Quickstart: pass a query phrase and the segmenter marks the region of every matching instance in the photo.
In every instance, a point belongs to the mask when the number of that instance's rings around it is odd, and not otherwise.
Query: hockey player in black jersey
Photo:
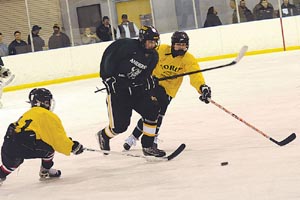
[[[177,31],[172,34],[171,40],[171,45],[164,44],[160,45],[158,51],[159,57],[159,61],[153,72],[153,75],[158,78],[160,78],[180,74],[200,70],[200,67],[197,60],[191,53],[187,52],[189,45],[189,38],[186,32],[181,31]],[[159,129],[162,123],[163,118],[171,101],[176,95],[180,87],[184,77],[177,77],[179,78],[164,80],[166,81],[160,81],[158,86],[154,88],[151,92],[153,97],[157,99],[160,106],[160,110],[159,112],[156,133],[158,136]],[[206,85],[204,78],[202,73],[198,73],[190,75],[190,83],[196,90],[200,95],[200,100],[206,103],[210,103],[208,99],[211,97],[211,91],[210,87]],[[140,119],[136,127],[133,132],[126,140],[123,146],[125,150],[129,150],[131,146],[136,144],[136,140],[139,138],[142,133],[142,120]],[[157,137],[155,137],[153,149],[157,147]]]
[[[159,44],[159,33],[153,26],[143,26],[139,31],[139,39],[121,39],[114,42],[105,50],[100,65],[100,76],[106,87],[107,93],[107,107],[109,119],[109,125],[102,129],[97,134],[101,150],[110,150],[110,139],[117,135],[126,131],[130,123],[132,112],[135,111],[141,115],[142,119],[142,131],[143,135],[141,141],[144,155],[159,157],[165,156],[165,151],[152,148],[153,144],[157,122],[159,108],[156,101],[150,99],[149,90],[155,88],[158,82],[156,78],[151,75],[158,61],[158,54],[155,49]]]

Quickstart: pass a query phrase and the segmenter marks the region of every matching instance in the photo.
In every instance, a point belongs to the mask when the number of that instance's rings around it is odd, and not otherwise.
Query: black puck
[[[228,165],[228,162],[221,162],[221,166],[225,166]]]

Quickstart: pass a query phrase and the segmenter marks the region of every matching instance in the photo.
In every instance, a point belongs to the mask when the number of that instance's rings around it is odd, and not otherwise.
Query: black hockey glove
[[[73,141],[74,145],[73,143],[72,149],[72,153],[76,155],[81,154],[84,150],[83,146],[77,141]]]
[[[115,89],[117,81],[115,77],[110,77],[108,78],[104,80],[103,79],[103,84],[105,85],[107,92],[108,96],[110,94],[116,94],[116,87]]]
[[[1,78],[5,78],[9,76],[11,74],[10,70],[4,67],[0,66],[0,76]]]
[[[200,87],[201,95],[199,98],[199,99],[207,104],[211,101],[208,100],[211,98],[211,91],[210,87],[204,84],[205,85],[201,85]]]
[[[157,77],[153,76],[150,76],[146,78],[145,86],[145,90],[151,90],[155,88],[158,84],[158,82],[159,82]]]

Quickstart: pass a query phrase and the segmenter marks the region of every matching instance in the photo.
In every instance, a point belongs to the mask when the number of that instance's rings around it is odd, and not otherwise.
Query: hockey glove
[[[74,145],[73,143],[72,149],[72,153],[76,155],[81,154],[84,150],[83,146],[77,141],[73,141]]]
[[[154,76],[150,76],[146,78],[145,86],[145,90],[151,90],[155,88],[158,84],[159,81],[157,80],[159,79]]]
[[[10,70],[4,67],[0,66],[0,76],[1,78],[5,78],[9,76],[11,74]]]
[[[201,85],[200,87],[201,95],[199,98],[199,99],[207,104],[211,101],[208,100],[211,98],[211,91],[210,87],[204,84],[205,85]]]
[[[103,79],[103,84],[105,85],[107,92],[108,96],[110,94],[116,94],[116,88],[115,88],[117,81],[115,77],[110,77],[106,79],[104,81]]]

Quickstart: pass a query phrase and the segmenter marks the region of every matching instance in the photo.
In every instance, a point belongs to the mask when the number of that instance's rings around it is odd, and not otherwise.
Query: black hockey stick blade
[[[172,153],[166,157],[168,159],[166,160],[171,160],[178,156],[180,153],[181,155],[181,152],[185,149],[186,145],[184,143],[182,144]]]
[[[288,137],[283,140],[279,142],[270,137],[269,139],[273,142],[280,146],[283,146],[291,142],[296,138],[296,134],[294,133],[292,133],[292,134],[288,136]]]

